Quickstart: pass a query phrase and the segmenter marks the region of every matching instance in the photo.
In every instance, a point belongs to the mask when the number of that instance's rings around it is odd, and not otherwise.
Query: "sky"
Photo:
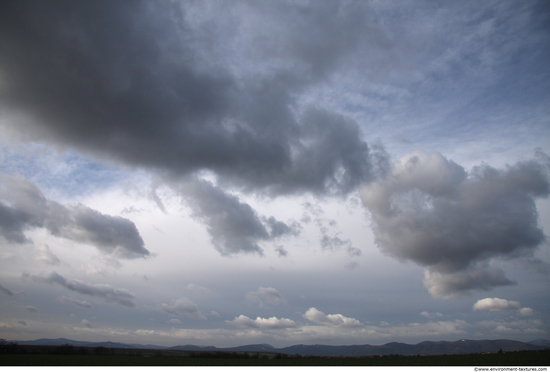
[[[469,339],[512,339],[522,341],[550,338],[550,200],[550,7],[547,1],[180,1],[16,1],[0,3],[0,338],[17,341],[60,337],[84,341],[107,341],[171,346],[190,344],[223,347],[262,343],[280,347],[301,344],[373,344]]]

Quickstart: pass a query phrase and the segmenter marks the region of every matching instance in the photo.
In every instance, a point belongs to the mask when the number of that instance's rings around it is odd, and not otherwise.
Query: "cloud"
[[[470,294],[472,290],[481,290],[488,291],[495,287],[500,286],[517,285],[516,281],[508,279],[502,269],[486,267],[481,269],[473,267],[467,270],[448,274],[443,274],[429,270],[425,270],[423,283],[433,298],[450,298],[462,294]]]
[[[324,234],[320,241],[322,249],[327,250],[332,250],[330,251],[338,250],[344,247],[348,255],[352,257],[361,255],[361,250],[355,247],[353,247],[351,242],[349,239],[343,240],[338,237],[339,236],[330,237]]]
[[[36,185],[21,177],[13,177],[0,173],[0,233],[6,240],[16,243],[27,243],[31,241],[25,236],[25,231],[35,228],[45,228],[53,235],[72,240],[78,242],[92,244],[102,252],[126,259],[146,257],[150,255],[134,223],[127,219],[120,217],[106,215],[80,204],[76,205],[66,206],[51,200],[43,195]],[[37,258],[56,266],[60,261],[46,245],[38,249],[42,252]]]
[[[180,320],[176,319],[172,319],[168,321],[168,323],[173,324],[182,324],[182,322]]]
[[[486,298],[477,301],[473,306],[473,310],[503,311],[504,310],[516,310],[521,308],[520,302],[514,301],[509,301],[504,299],[496,298]]]
[[[357,320],[353,318],[346,317],[340,314],[332,314],[326,315],[322,312],[312,307],[302,316],[307,319],[316,323],[330,326],[345,327],[360,327],[364,325]]]
[[[92,306],[91,304],[86,301],[82,301],[64,296],[60,296],[57,300],[62,303],[67,304],[73,304],[73,305],[85,308],[91,308]]]
[[[477,301],[474,305],[473,308],[474,311],[478,310],[493,311],[504,311],[517,310],[518,315],[525,317],[536,315],[533,309],[526,307],[522,308],[520,303],[517,301],[511,301],[503,299],[497,298],[486,298]]]
[[[275,288],[267,287],[269,288],[259,287],[258,290],[247,293],[245,297],[248,302],[258,303],[259,307],[263,307],[266,305],[278,305],[286,302],[280,293]]]
[[[488,266],[488,261],[493,258],[507,259],[522,256],[530,257],[546,237],[539,226],[535,199],[549,196],[550,186],[548,174],[549,164],[547,156],[538,151],[535,159],[498,169],[485,165],[475,167],[468,173],[459,165],[445,158],[439,153],[417,152],[403,157],[395,162],[387,176],[363,187],[361,191],[362,202],[371,214],[376,243],[384,252],[401,260],[412,261],[426,268],[424,283],[434,297],[448,297],[471,290],[488,290],[496,286],[508,285],[516,283],[505,277],[504,272]]]
[[[276,251],[280,257],[287,257],[288,255],[288,251],[283,248],[285,247],[281,246],[278,246],[276,249]]]
[[[298,225],[289,225],[277,220],[272,216],[268,218],[262,217],[248,204],[240,201],[236,195],[229,194],[222,189],[205,180],[196,179],[182,186],[182,194],[193,210],[195,217],[203,221],[206,225],[215,247],[222,255],[231,255],[239,253],[255,253],[263,255],[263,250],[259,245],[259,241],[269,241],[285,235],[295,235],[300,230]]]
[[[9,114],[27,116],[15,129],[27,138],[71,145],[100,156],[181,176],[208,169],[236,184],[277,193],[312,191],[318,193],[345,193],[371,178],[370,153],[356,122],[314,107],[296,112],[292,104],[295,94],[324,79],[360,45],[383,52],[389,49],[388,39],[372,20],[366,7],[358,3],[267,4],[241,3],[224,5],[224,12],[213,7],[209,15],[215,22],[236,22],[232,33],[203,27],[193,3],[164,4],[160,3],[58,3],[47,5],[31,2],[5,5],[0,22],[1,45],[4,52],[0,67],[7,78],[0,104]],[[244,41],[251,49],[239,57],[242,66],[259,66],[254,71],[236,70],[218,55],[220,46],[241,50]],[[274,21],[284,19],[284,27]],[[279,35],[276,42],[270,36]]]
[[[226,323],[234,326],[238,328],[268,329],[277,329],[292,328],[296,328],[297,326],[295,322],[289,319],[283,318],[279,319],[275,317],[267,318],[262,318],[258,317],[254,320],[244,315],[240,315],[231,321],[226,321]]]
[[[34,313],[38,312],[38,308],[37,308],[33,306],[24,306],[23,308],[28,311],[32,313]]]
[[[208,288],[192,283],[190,283],[184,288],[189,291],[199,293],[208,293],[210,292]]]
[[[110,303],[117,303],[124,306],[133,307],[136,305],[134,301],[134,295],[129,292],[125,289],[119,288],[115,288],[107,284],[91,284],[83,282],[77,279],[67,279],[55,272],[52,272],[47,275],[24,275],[24,277],[28,277],[32,280],[38,283],[57,284],[69,290],[85,295],[91,296]]]
[[[81,322],[81,324],[88,328],[93,328],[92,324],[87,320],[85,319],[84,318]]]
[[[426,311],[424,311],[419,314],[430,319],[443,316],[443,314],[439,313],[440,312],[434,313],[430,313]]]
[[[526,317],[535,315],[536,312],[531,308],[527,307],[525,307],[518,310],[518,314],[523,317]]]
[[[1,292],[9,296],[15,296],[15,293],[13,292],[7,288],[0,284],[0,292]]]
[[[39,255],[35,258],[38,260],[49,264],[55,266],[59,265],[61,262],[57,256],[52,252],[47,244],[45,244],[37,248],[38,253],[39,251]]]
[[[183,316],[194,319],[206,320],[206,318],[200,311],[199,307],[188,299],[186,298],[181,298],[174,301],[169,305],[164,303],[160,304],[159,309],[164,312],[171,315],[176,316]]]

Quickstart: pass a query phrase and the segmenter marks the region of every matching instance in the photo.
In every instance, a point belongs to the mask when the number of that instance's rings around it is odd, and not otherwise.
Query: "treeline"
[[[194,358],[201,358],[224,359],[275,359],[298,358],[302,357],[299,355],[291,356],[291,355],[276,353],[264,353],[236,352],[230,352],[217,351],[213,352],[190,352],[187,357]]]
[[[102,346],[93,347],[78,347],[68,344],[55,346],[41,345],[20,345],[16,342],[9,342],[4,339],[0,339],[0,354],[43,354],[66,355],[105,355],[114,354],[114,349],[107,348]]]

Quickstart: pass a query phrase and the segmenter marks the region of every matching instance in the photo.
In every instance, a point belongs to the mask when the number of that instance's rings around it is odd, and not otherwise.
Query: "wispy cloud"
[[[112,302],[129,307],[133,307],[136,305],[134,300],[135,296],[125,289],[119,288],[115,288],[107,284],[90,284],[77,279],[68,279],[55,272],[51,272],[50,274],[44,275],[25,275],[24,278],[28,277],[33,281],[38,283],[57,284],[67,289],[84,295],[88,295],[102,300],[106,302]]]

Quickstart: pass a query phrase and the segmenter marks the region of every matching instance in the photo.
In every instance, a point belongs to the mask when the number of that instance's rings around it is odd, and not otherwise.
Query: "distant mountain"
[[[550,340],[544,339],[538,339],[529,342],[527,343],[534,345],[545,346],[550,347]]]
[[[510,340],[461,340],[453,342],[442,341],[438,342],[425,341],[414,345],[394,342],[378,346],[368,345],[349,345],[343,346],[321,345],[294,345],[289,347],[279,348],[275,348],[270,345],[265,344],[257,345],[250,345],[228,348],[217,348],[212,346],[202,347],[191,345],[175,346],[168,349],[175,350],[200,351],[218,351],[231,352],[235,351],[262,352],[269,352],[295,355],[293,354],[316,356],[358,356],[389,355],[393,354],[402,355],[432,355],[455,354],[488,353],[493,352],[506,351],[541,350],[549,347],[543,343],[539,345]]]
[[[95,347],[102,346],[108,348],[157,349],[176,350],[202,352],[254,352],[308,355],[313,356],[362,356],[385,355],[429,355],[487,353],[502,351],[508,352],[510,351],[541,350],[550,348],[550,340],[535,340],[528,343],[510,340],[460,340],[452,342],[442,341],[437,342],[425,341],[414,345],[394,342],[376,346],[366,344],[362,345],[333,346],[329,345],[294,345],[289,347],[277,348],[267,344],[257,344],[226,348],[219,348],[212,346],[180,345],[171,347],[153,345],[128,344],[109,342],[83,342],[60,338],[58,339],[42,339],[31,341],[16,341],[21,345],[43,345],[56,346],[68,344],[79,347]]]
[[[32,341],[15,341],[20,345],[32,345],[55,346],[59,346],[68,344],[73,346],[80,347],[96,347],[101,346],[107,348],[136,348],[135,346],[127,344],[121,343],[109,342],[96,342],[76,341],[68,339],[63,338],[53,339],[44,339],[40,339]],[[151,348],[149,347],[144,347],[140,345],[140,348]],[[152,344],[147,346],[153,346]]]
[[[425,341],[414,345],[394,342],[378,346],[366,345],[335,346],[323,345],[297,345],[285,348],[278,349],[278,352],[289,354],[294,354],[318,356],[327,356],[331,355],[338,356],[358,356],[381,355],[389,355],[393,354],[402,355],[432,355],[455,354],[464,354],[498,352],[499,350],[506,351],[540,350],[546,347],[542,345],[536,345],[510,340],[461,340],[453,342],[442,341],[438,342]]]

